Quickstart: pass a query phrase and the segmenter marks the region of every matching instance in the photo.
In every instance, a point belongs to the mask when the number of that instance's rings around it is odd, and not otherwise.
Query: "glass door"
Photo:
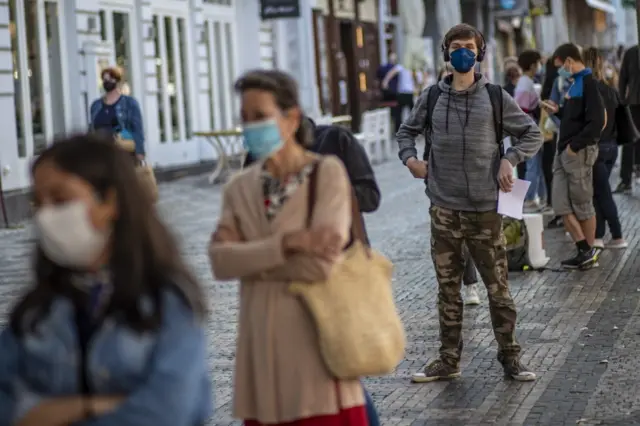
[[[62,134],[70,126],[69,117],[68,75],[65,60],[68,56],[66,51],[64,38],[62,8],[57,0],[13,0],[9,1],[11,48],[15,94],[15,104],[18,157],[28,159],[38,154],[57,136]]]
[[[110,66],[118,66],[123,72],[123,78],[122,91],[124,94],[136,96],[137,87],[132,74],[135,72],[135,67],[132,61],[134,54],[134,38],[131,36],[136,34],[132,26],[133,22],[132,16],[133,10],[126,8],[105,8],[100,11],[101,32],[102,40],[111,43],[113,47],[113,53]]]
[[[209,126],[213,130],[224,130],[233,129],[239,122],[238,100],[233,92],[233,85],[236,77],[235,50],[235,30],[233,21],[219,18],[212,18],[204,20],[206,41],[209,88],[210,114]]]
[[[158,82],[158,117],[160,128],[160,144],[181,142],[191,139],[193,131],[191,121],[192,113],[189,101],[189,76],[187,52],[187,34],[185,18],[176,16],[169,16],[153,15],[153,22],[155,37],[156,63],[156,75]]]

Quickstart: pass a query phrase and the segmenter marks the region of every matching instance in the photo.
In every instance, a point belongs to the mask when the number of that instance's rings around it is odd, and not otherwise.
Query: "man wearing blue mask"
[[[560,76],[573,81],[565,95],[564,106],[561,111],[554,103],[548,103],[547,108],[561,117],[557,147],[557,153],[554,161],[552,187],[552,205],[555,212],[563,218],[564,225],[578,248],[576,255],[562,262],[563,267],[570,269],[583,269],[592,267],[597,262],[598,252],[593,246],[595,240],[596,218],[593,202],[593,189],[592,170],[598,156],[598,142],[606,121],[605,108],[599,93],[596,80],[593,78],[591,69],[585,67],[580,50],[575,44],[567,43],[557,48],[554,57],[562,64],[557,71]]]
[[[483,61],[487,46],[481,33],[471,25],[461,24],[449,29],[442,44],[444,61],[450,63],[454,73],[422,93],[410,116],[402,125],[397,135],[400,158],[414,177],[425,180],[431,204],[431,253],[439,286],[438,303],[440,326],[440,356],[412,377],[414,382],[428,382],[459,377],[462,340],[463,301],[461,295],[461,286],[465,263],[463,247],[467,247],[487,289],[491,319],[498,346],[498,357],[506,377],[520,381],[533,381],[537,376],[519,361],[521,349],[515,337],[516,309],[507,280],[507,261],[501,215],[497,211],[498,191],[510,192],[513,184],[513,168],[538,152],[542,145],[542,136],[536,124],[500,86],[490,84],[482,74],[474,72],[475,63]],[[423,160],[418,160],[415,139],[425,131],[426,146]],[[513,145],[505,153],[500,141],[507,135],[512,137]]]

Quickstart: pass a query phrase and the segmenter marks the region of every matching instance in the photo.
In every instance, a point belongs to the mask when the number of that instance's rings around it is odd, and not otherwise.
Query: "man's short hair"
[[[534,50],[524,50],[518,57],[518,64],[520,68],[524,71],[529,71],[532,67],[536,66],[541,60],[541,55],[538,51]]]
[[[584,62],[582,56],[581,49],[575,44],[571,43],[567,43],[558,47],[552,56],[552,58],[556,58],[564,63],[569,57],[575,61],[583,63]]]
[[[466,23],[462,23],[454,26],[447,32],[444,38],[443,42],[443,46],[448,49],[452,41],[457,40],[462,40],[475,39],[476,45],[478,49],[482,49],[485,45],[483,35],[479,30],[472,26]]]

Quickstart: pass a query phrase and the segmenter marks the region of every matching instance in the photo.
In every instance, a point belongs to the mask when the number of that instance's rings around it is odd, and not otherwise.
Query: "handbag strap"
[[[352,219],[350,232],[352,241],[359,240],[363,245],[368,247],[369,243],[360,212],[359,204],[353,186],[351,186],[351,215]],[[307,214],[306,227],[310,228],[315,204],[316,203],[318,172],[322,160],[318,160],[315,164],[309,176],[309,183],[307,203]]]

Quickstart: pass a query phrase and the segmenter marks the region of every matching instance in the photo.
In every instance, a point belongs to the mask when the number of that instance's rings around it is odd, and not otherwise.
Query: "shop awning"
[[[591,7],[595,9],[597,9],[607,13],[614,14],[615,14],[616,10],[615,6],[610,3],[609,1],[603,0],[586,0],[586,3]]]

